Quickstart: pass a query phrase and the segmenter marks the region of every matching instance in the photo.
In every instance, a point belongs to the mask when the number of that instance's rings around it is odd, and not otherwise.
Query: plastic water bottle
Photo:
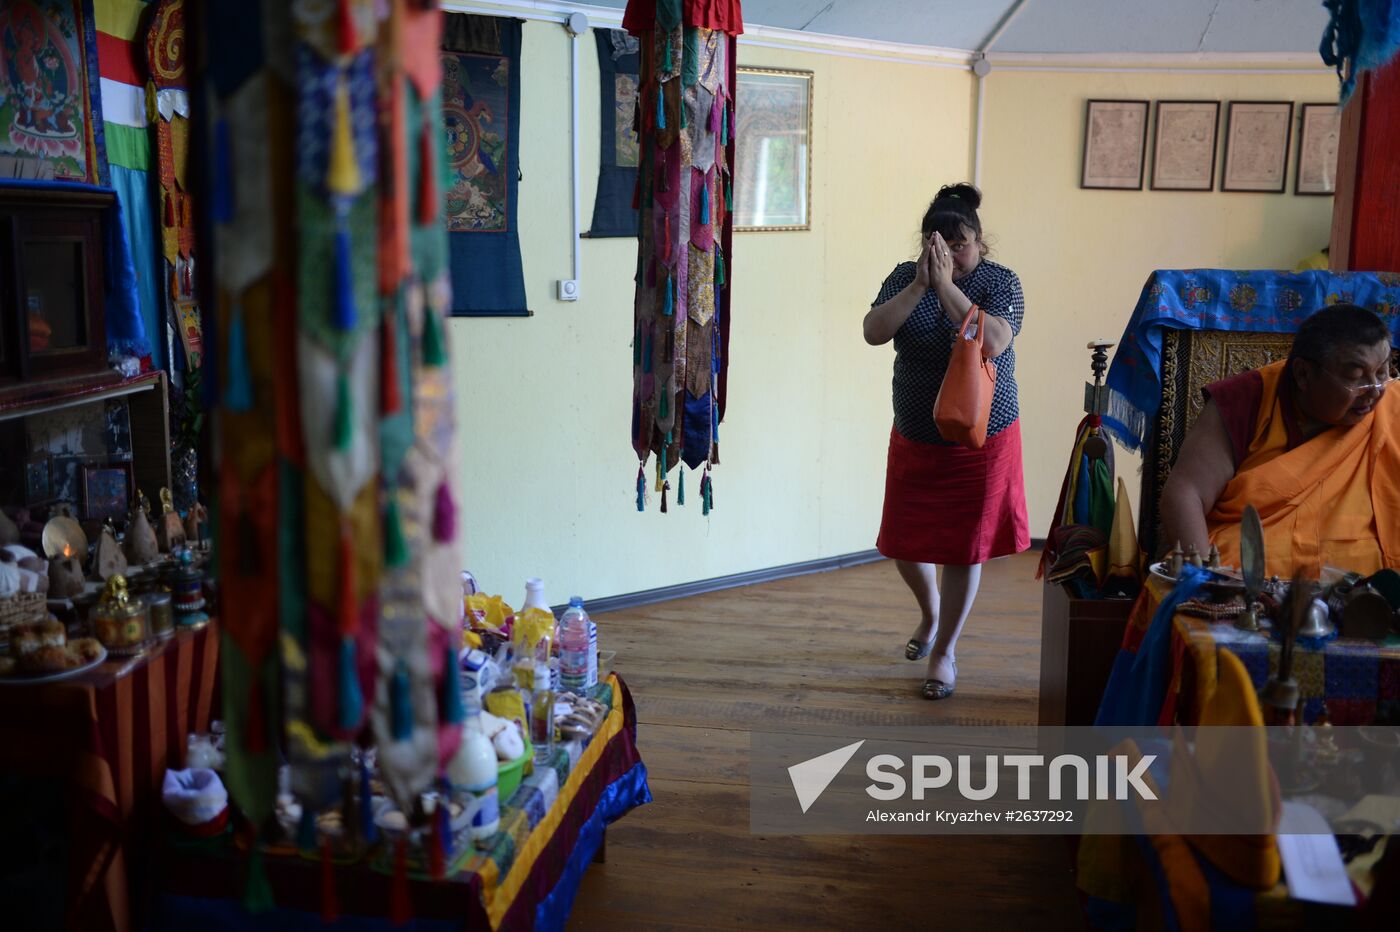
[[[569,608],[563,613],[559,625],[560,663],[560,684],[562,689],[580,693],[588,688],[590,633],[590,620],[584,608],[581,597],[571,597]],[[593,676],[596,682],[596,660]]]

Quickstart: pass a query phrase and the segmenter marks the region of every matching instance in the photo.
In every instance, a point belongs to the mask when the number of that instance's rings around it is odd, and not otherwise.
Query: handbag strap
[[[976,332],[973,340],[980,349],[983,345],[984,327],[984,319],[985,313],[976,303],[972,303],[960,327],[959,340],[968,340],[968,327],[974,320],[976,314]]]

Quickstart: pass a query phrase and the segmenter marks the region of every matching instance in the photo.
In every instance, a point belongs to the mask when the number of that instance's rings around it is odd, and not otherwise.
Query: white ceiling
[[[1026,0],[989,51],[1046,54],[1079,53],[1316,53],[1328,16],[1319,0]],[[1012,0],[742,0],[745,23],[851,38],[978,51],[1016,3]],[[623,9],[627,0],[586,0],[590,5]]]

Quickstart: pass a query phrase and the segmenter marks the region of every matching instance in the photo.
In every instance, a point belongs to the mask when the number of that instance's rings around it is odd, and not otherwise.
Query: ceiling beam
[[[998,22],[994,28],[981,43],[976,51],[981,55],[985,55],[1011,24],[1026,4],[1028,0],[1015,0]]]

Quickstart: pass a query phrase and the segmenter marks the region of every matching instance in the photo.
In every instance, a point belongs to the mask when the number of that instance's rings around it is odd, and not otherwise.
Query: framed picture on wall
[[[1214,188],[1218,122],[1220,105],[1218,101],[1164,101],[1157,101],[1154,140],[1154,153],[1151,188],[1155,190],[1210,191]]]
[[[1295,195],[1331,195],[1335,193],[1337,156],[1340,136],[1340,109],[1334,103],[1303,103],[1301,107],[1301,123],[1297,170],[1295,177]]]
[[[811,229],[811,179],[812,72],[741,67],[737,71],[736,138],[734,185],[734,229],[740,231],[790,231]]]
[[[1089,100],[1087,104],[1081,182],[1081,188],[1103,189],[1141,190],[1143,182],[1149,102],[1145,100]]]
[[[1287,102],[1231,101],[1227,109],[1225,154],[1221,191],[1283,193],[1285,189],[1287,162],[1293,103]]]
[[[124,520],[129,512],[133,487],[133,472],[130,462],[116,462],[102,465],[85,465],[82,470],[82,482],[84,517],[89,520],[100,521],[107,519]]]
[[[25,483],[24,504],[29,505],[41,503],[53,498],[51,464],[48,454],[36,454],[28,458],[25,464]]]

